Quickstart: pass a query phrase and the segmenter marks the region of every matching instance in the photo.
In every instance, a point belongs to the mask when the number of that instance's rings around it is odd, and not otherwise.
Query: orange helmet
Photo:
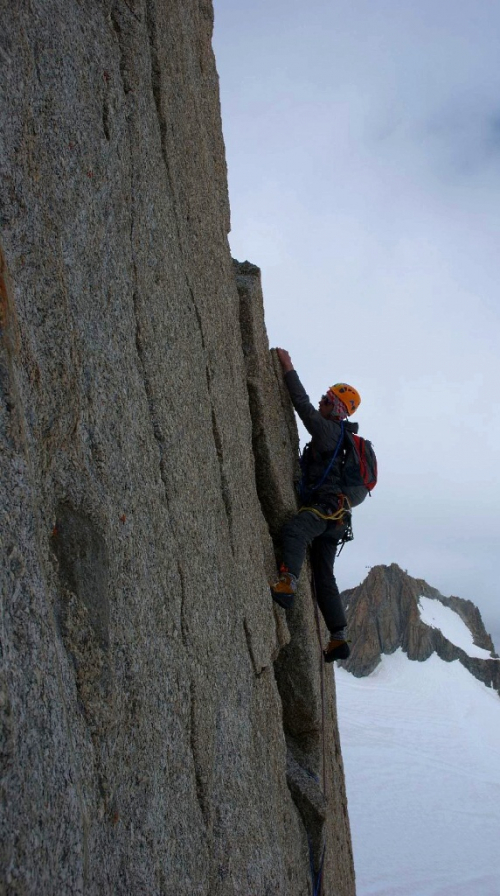
[[[345,383],[338,383],[332,386],[331,386],[329,391],[335,395],[345,405],[347,412],[348,417],[355,412],[361,401],[360,395],[355,388]]]

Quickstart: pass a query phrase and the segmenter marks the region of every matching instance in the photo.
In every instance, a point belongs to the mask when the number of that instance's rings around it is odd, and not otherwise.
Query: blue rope
[[[319,869],[316,875],[314,867],[312,844],[309,834],[307,838],[308,840],[311,876],[313,891],[312,890],[313,896],[320,896],[324,861],[325,856],[326,844],[324,845]]]
[[[316,882],[313,881],[313,896],[320,896],[321,888],[323,867],[325,855],[326,845],[323,848],[322,856],[320,866],[318,873],[316,877]]]
[[[336,446],[334,453],[319,482],[307,491],[307,495],[311,495],[315,491],[316,491],[322,486],[331,470],[340,450],[343,445],[344,439],[344,421],[340,420],[341,434]],[[304,489],[303,481],[305,476],[305,472],[301,461],[302,473],[302,479],[299,488],[301,498],[305,498],[306,493]]]

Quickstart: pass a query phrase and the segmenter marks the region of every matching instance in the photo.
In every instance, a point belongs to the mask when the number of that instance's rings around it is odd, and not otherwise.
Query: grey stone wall
[[[326,716],[322,722],[319,647],[313,638],[313,606],[304,599],[296,619],[272,607],[267,586],[276,566],[272,539],[286,513],[293,512],[294,422],[266,341],[263,317],[248,348],[228,245],[229,212],[216,71],[211,48],[212,6],[207,0],[1,0],[1,128],[0,363],[2,663],[0,702],[2,743],[1,892],[8,894],[176,894],[217,896],[311,893],[309,845],[317,862],[325,844],[325,894],[353,896],[354,882],[332,679],[326,680]],[[271,389],[267,458],[258,438],[259,417],[252,405],[263,389]],[[300,674],[288,687],[286,653],[298,649],[305,655]],[[306,694],[312,710],[294,722],[293,687]],[[309,794],[303,778],[322,780],[324,766],[328,786]],[[286,459],[266,486],[264,469],[275,457]],[[248,371],[252,358],[258,367],[251,389]],[[262,317],[262,302],[254,298],[254,312]],[[326,731],[326,763],[319,744]]]

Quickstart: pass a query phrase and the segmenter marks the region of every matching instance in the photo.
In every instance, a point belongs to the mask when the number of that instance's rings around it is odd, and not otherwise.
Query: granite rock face
[[[424,661],[434,652],[446,661],[458,660],[477,678],[500,692],[500,662],[495,657],[493,642],[484,627],[479,610],[472,602],[455,596],[445,597],[421,579],[415,579],[399,568],[396,563],[389,566],[373,566],[364,582],[356,588],[343,592],[342,597],[345,606],[351,644],[351,656],[342,665],[356,676],[361,677],[368,675],[375,669],[384,653],[389,654],[400,648],[413,660]],[[492,653],[492,659],[485,659],[469,656],[463,649],[449,641],[439,629],[428,626],[421,618],[418,606],[420,596],[431,598],[452,609],[460,616],[469,629],[475,645]]]
[[[9,894],[180,894],[300,896],[311,893],[310,850],[317,870],[324,854],[324,891],[332,896],[354,896],[354,877],[332,677],[323,675],[306,570],[296,608],[287,616],[270,601],[267,579],[276,571],[273,539],[295,506],[293,483],[297,435],[281,374],[267,346],[257,268],[237,266],[238,290],[227,242],[229,212],[216,71],[211,46],[213,6],[206,0],[22,0],[14,5],[2,0],[0,117],[1,125],[0,365],[2,661],[0,709],[2,791],[0,891]]]

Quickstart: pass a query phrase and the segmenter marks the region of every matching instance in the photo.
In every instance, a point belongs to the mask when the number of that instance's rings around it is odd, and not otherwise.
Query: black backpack
[[[313,487],[306,490],[304,486],[305,472],[310,445],[306,445],[301,459],[302,475],[299,491],[302,500],[310,500],[313,494],[325,482],[336,459],[341,453],[342,461],[340,477],[341,492],[348,498],[351,507],[358,506],[374,488],[377,483],[377,459],[371,442],[356,434],[342,422],[342,434],[335,450],[318,482]],[[352,429],[357,428],[357,424],[352,424]]]

